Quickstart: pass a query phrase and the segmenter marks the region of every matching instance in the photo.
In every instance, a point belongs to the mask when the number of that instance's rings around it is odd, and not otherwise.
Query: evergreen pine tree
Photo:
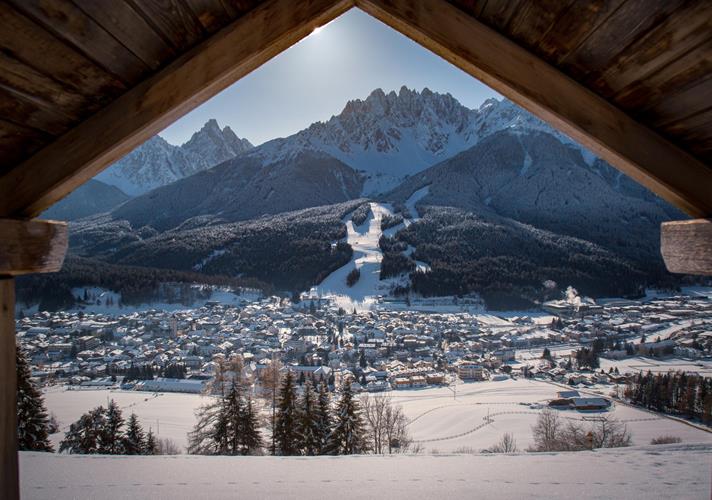
[[[299,403],[299,420],[298,431],[302,444],[302,453],[306,455],[315,455],[319,454],[321,447],[320,433],[317,410],[318,408],[318,403],[316,395],[311,383],[307,382],[304,387],[304,391]]]
[[[144,453],[146,446],[144,432],[138,421],[137,417],[133,412],[128,421],[127,429],[123,439],[124,454],[129,455],[139,455]]]
[[[293,374],[289,370],[279,391],[279,400],[277,408],[275,427],[275,455],[295,455],[299,454],[300,446],[300,440],[297,432],[298,414],[294,380]]]
[[[76,423],[71,424],[69,430],[60,444],[59,451],[74,454],[92,454],[99,453],[100,445],[100,435],[106,423],[104,408],[100,406],[82,415]]]
[[[331,404],[331,399],[326,382],[322,381],[320,385],[317,403],[316,413],[319,447],[317,454],[326,454],[332,427]]]
[[[243,432],[243,411],[241,397],[238,385],[233,378],[229,391],[225,397],[224,409],[226,429],[227,446],[226,453],[232,455],[236,455],[241,453],[241,440]]]
[[[145,454],[149,455],[153,455],[157,454],[157,447],[153,433],[150,427],[146,437]]]
[[[99,438],[99,453],[108,454],[123,454],[122,440],[123,436],[122,429],[124,422],[121,410],[112,398],[107,408],[105,414],[105,424],[100,433]]]
[[[259,453],[263,445],[262,441],[262,437],[259,426],[258,416],[253,404],[251,397],[247,395],[246,402],[242,407],[243,409],[241,418],[242,422],[241,451],[242,455],[254,455]]]
[[[330,438],[329,449],[330,453],[339,455],[358,454],[366,451],[366,443],[364,437],[365,427],[360,412],[359,405],[352,392],[350,382],[342,385],[341,396],[336,408],[335,415],[335,424]]]
[[[41,393],[32,381],[30,369],[25,356],[20,347],[16,346],[17,405],[17,424],[18,450],[53,452],[49,439],[49,419]]]

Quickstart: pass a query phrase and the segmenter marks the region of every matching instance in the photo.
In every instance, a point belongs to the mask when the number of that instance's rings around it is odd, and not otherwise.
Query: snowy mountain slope
[[[359,174],[338,160],[321,153],[311,152],[301,152],[292,158],[265,166],[254,158],[241,156],[187,178],[157,189],[126,203],[112,213],[113,218],[128,220],[134,228],[148,225],[159,230],[174,228],[189,219],[199,216],[216,216],[227,221],[243,220],[310,207],[338,203],[358,198],[362,188],[362,180]]]
[[[131,198],[115,186],[111,186],[95,179],[91,179],[44,212],[41,217],[46,219],[69,220],[74,220],[100,213],[107,212]]]
[[[491,135],[473,147],[408,179],[384,198],[403,203],[415,192],[427,186],[429,192],[420,200],[420,204],[458,207],[476,213],[493,213],[541,228],[610,245],[620,238],[630,250],[641,245],[656,253],[660,222],[682,215],[645,189],[618,175],[610,166],[597,159],[590,167],[579,150],[561,142],[557,136],[541,131],[528,131],[526,135],[508,128]]]
[[[367,177],[363,194],[374,194],[384,192],[398,184],[403,179],[469,148],[484,138],[500,130],[508,129],[521,131],[542,130],[555,134],[563,140],[573,142],[529,113],[506,100],[489,99],[477,110],[468,109],[450,95],[433,92],[426,88],[420,93],[403,86],[399,91],[386,94],[380,89],[376,89],[364,100],[353,100],[348,102],[342,112],[326,122],[318,122],[290,137],[272,140],[252,150],[249,154],[259,158],[266,164],[287,159],[301,151],[314,150],[325,152],[355,169],[364,171]]]
[[[95,179],[117,187],[131,196],[136,196],[178,180],[221,163],[247,151],[253,147],[247,140],[238,138],[228,126],[221,130],[215,119],[211,119],[198,131],[194,133],[190,140],[181,146],[172,145],[159,136],[154,136],[129,154],[100,173]]]

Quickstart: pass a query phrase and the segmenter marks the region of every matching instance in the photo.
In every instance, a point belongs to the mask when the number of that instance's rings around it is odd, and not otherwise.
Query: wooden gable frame
[[[183,16],[180,30],[153,0],[131,0],[156,16],[149,24],[123,1],[105,3],[105,12],[89,0],[74,0],[83,10],[76,15],[63,0],[11,1],[22,14],[0,4],[0,17],[11,20],[0,25],[0,45],[28,36],[32,19],[49,23],[59,31],[70,29],[75,21],[89,28],[71,32],[71,42],[90,57],[107,61],[106,66],[126,68],[122,81],[105,80],[100,72],[94,79],[91,67],[72,91],[65,91],[55,80],[31,71],[7,54],[0,52],[0,109],[19,113],[39,103],[43,132],[31,137],[39,115],[30,112],[26,125],[0,119],[0,148],[8,131],[27,140],[8,154],[8,167],[0,172],[0,327],[0,489],[8,499],[19,497],[15,433],[14,314],[14,275],[30,272],[51,272],[60,268],[66,247],[67,227],[61,223],[28,221],[177,119],[312,32],[355,6],[439,55],[586,146],[603,159],[693,217],[712,217],[712,169],[707,163],[712,111],[704,107],[665,128],[683,139],[674,142],[655,129],[644,120],[646,89],[627,68],[626,63],[636,56],[643,67],[650,62],[633,49],[638,40],[625,40],[632,53],[618,61],[622,93],[641,106],[627,110],[609,98],[601,81],[587,81],[583,70],[564,72],[554,48],[568,44],[585,47],[587,39],[582,32],[567,32],[566,16],[583,15],[587,24],[622,22],[638,12],[642,18],[630,31],[660,20],[645,17],[646,2],[565,2],[438,0],[273,0],[262,1],[172,0],[166,3]],[[678,105],[702,99],[710,89],[712,53],[703,21],[686,31],[687,39],[665,38],[665,30],[647,31],[648,42],[669,55],[670,67],[685,58],[695,60],[700,82],[675,96]],[[669,223],[663,226],[663,253],[671,270],[710,273],[710,221],[700,220],[691,224]],[[546,32],[537,38],[537,50],[528,50],[534,31],[523,29],[547,16],[547,9],[561,20],[561,33]],[[31,38],[51,57],[74,56],[38,30]],[[678,24],[710,12],[708,4],[692,2],[692,7],[681,7]],[[78,87],[98,80],[92,106],[80,109]],[[91,17],[119,27],[112,38],[96,27]],[[31,81],[39,94],[26,95],[11,86],[15,83]],[[648,0],[663,15],[679,3]],[[586,60],[591,66],[601,61],[592,52]],[[129,47],[140,60],[130,57],[121,46]],[[46,103],[66,106],[59,112]],[[133,39],[131,30],[142,35]]]

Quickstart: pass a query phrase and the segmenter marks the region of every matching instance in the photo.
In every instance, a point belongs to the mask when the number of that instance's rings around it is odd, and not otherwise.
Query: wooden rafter
[[[692,216],[703,217],[712,215],[712,169],[633,119],[625,113],[552,66],[444,0],[356,0],[356,6],[429,49],[565,133],[626,174]]]

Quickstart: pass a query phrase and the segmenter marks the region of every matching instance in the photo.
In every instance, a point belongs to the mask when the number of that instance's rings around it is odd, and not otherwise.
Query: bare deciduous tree
[[[534,436],[535,446],[529,451],[576,451],[599,448],[627,447],[631,445],[632,437],[626,425],[613,417],[606,415],[598,417],[589,427],[580,421],[570,421],[564,426],[554,410],[546,409],[539,416],[536,425],[532,428]]]
[[[493,453],[513,453],[518,451],[515,439],[513,435],[509,433],[504,433],[501,438],[499,442],[491,447],[487,451]]]
[[[156,441],[156,455],[177,455],[182,453],[176,442],[169,438],[161,438]]]
[[[407,451],[412,442],[407,431],[407,420],[401,407],[393,404],[390,395],[380,394],[374,396],[366,395],[360,400],[367,427],[367,438],[370,442],[370,446],[373,452],[377,454],[403,452]]]
[[[542,411],[537,420],[536,425],[532,428],[535,444],[534,449],[537,451],[554,451],[559,448],[558,439],[560,435],[562,426],[558,414],[553,410],[547,408]]]

